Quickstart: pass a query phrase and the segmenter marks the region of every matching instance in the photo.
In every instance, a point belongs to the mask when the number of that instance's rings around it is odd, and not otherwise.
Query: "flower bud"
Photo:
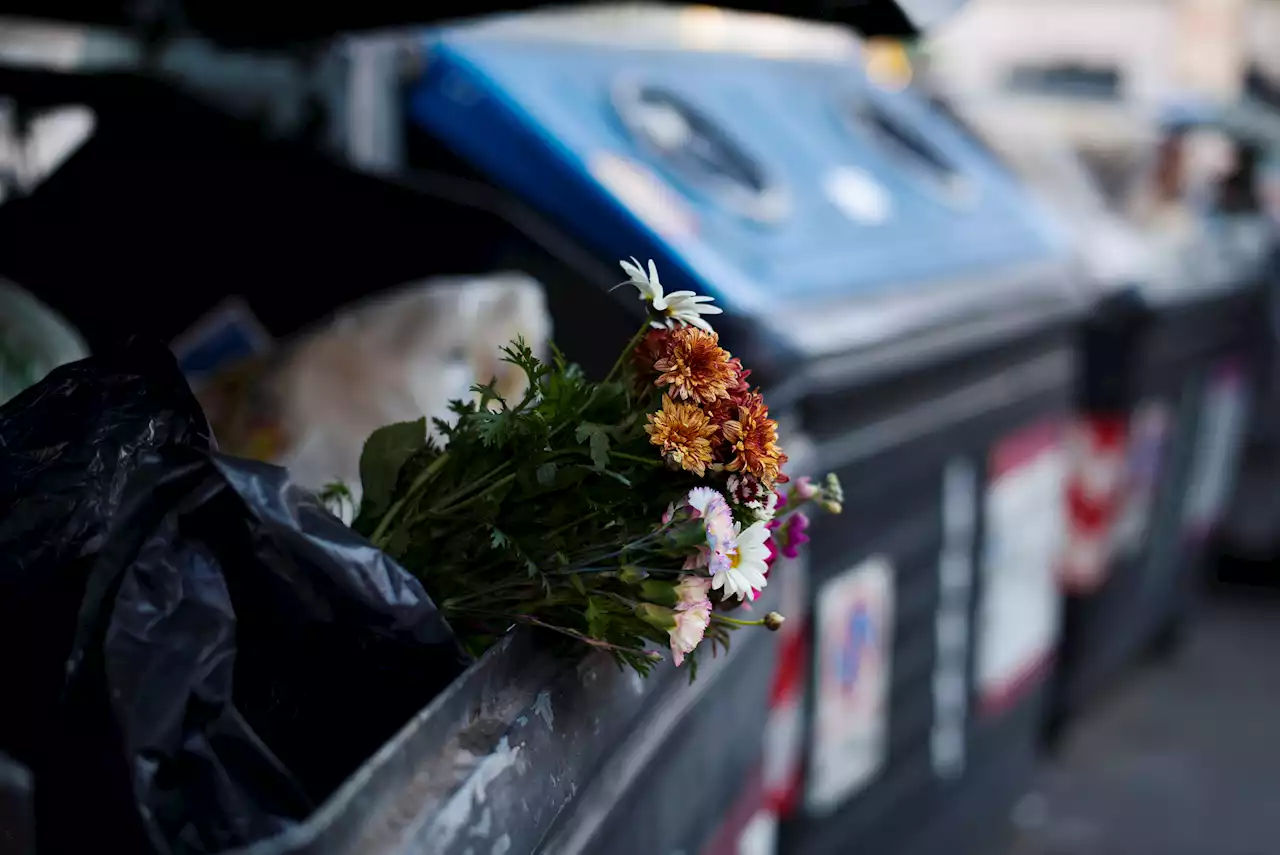
[[[786,619],[783,615],[775,611],[770,611],[763,619],[765,627],[771,631],[778,631],[782,626]]]
[[[658,580],[644,580],[640,586],[643,597],[650,602],[663,606],[670,607],[676,606],[679,601],[677,589],[670,581]]]
[[[824,484],[823,491],[827,500],[835,504],[837,507],[841,505],[844,497],[841,483],[835,473],[829,473],[826,477]]]
[[[656,628],[668,632],[676,626],[676,614],[673,609],[649,603],[640,603],[635,608],[635,615]]]
[[[797,480],[792,489],[798,500],[802,502],[811,500],[817,496],[819,492],[819,488],[815,486],[809,476],[802,476]]]
[[[838,515],[842,513],[843,507],[841,502],[832,500],[825,500],[819,504],[825,512],[835,515]]]

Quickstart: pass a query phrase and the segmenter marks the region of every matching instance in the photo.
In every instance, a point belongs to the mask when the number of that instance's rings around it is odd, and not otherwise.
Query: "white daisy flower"
[[[640,294],[640,298],[648,303],[661,319],[651,321],[651,326],[656,329],[671,329],[677,324],[688,324],[712,333],[712,327],[700,316],[722,314],[722,309],[710,304],[715,298],[696,294],[692,291],[678,291],[666,294],[661,283],[653,260],[649,261],[647,274],[634,257],[629,261],[621,261],[620,265]]]
[[[756,522],[736,534],[737,551],[731,556],[729,568],[712,576],[712,590],[722,590],[722,600],[726,600],[735,595],[741,600],[754,599],[757,591],[763,590],[767,585],[766,573],[768,569],[769,550],[767,544],[771,534],[764,522]]]

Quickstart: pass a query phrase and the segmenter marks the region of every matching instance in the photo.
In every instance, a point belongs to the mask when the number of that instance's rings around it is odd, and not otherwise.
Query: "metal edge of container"
[[[731,670],[731,663],[743,660],[757,652],[762,644],[774,643],[775,639],[762,637],[766,633],[748,632],[737,637],[730,654],[713,657],[703,656],[697,681],[686,689],[676,686],[674,691],[664,692],[662,700],[643,727],[630,730],[603,762],[588,791],[568,809],[537,851],[551,855],[578,855],[598,851],[598,838],[609,822],[612,809],[626,799],[643,797],[635,791],[643,774],[656,762],[662,759],[661,749],[677,731],[689,726],[702,701]],[[760,713],[760,728],[762,733],[766,711],[762,706]],[[768,607],[777,598],[770,596],[761,607]],[[765,674],[765,686],[772,674]],[[763,738],[755,748],[763,748]],[[727,811],[731,803],[727,801],[724,806]],[[738,793],[728,793],[730,799]]]
[[[543,649],[529,633],[518,630],[494,647],[371,757],[312,817],[283,834],[238,850],[238,855],[377,853],[500,851],[531,852],[600,767],[629,769],[633,776],[653,752],[740,653],[741,645],[728,656],[704,659],[698,680],[687,686],[687,672],[663,666],[648,680],[621,668],[601,653],[573,662]],[[633,725],[659,704],[663,708],[649,728],[637,728]],[[630,778],[613,780],[612,786],[624,786]]]

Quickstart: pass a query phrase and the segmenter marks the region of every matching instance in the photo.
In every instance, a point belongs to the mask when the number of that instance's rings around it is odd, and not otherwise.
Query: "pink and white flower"
[[[767,586],[770,532],[766,523],[757,522],[736,533],[736,549],[730,557],[729,567],[712,577],[712,589],[722,591],[722,600],[726,600],[735,595],[741,600],[754,600],[758,593]]]
[[[685,656],[691,654],[701,641],[710,623],[712,608],[710,602],[705,600],[701,603],[675,611],[675,626],[668,630],[674,663],[677,667],[681,665]]]
[[[681,575],[674,590],[677,597],[677,602],[675,609],[679,611],[701,606],[705,604],[709,605],[709,598],[712,582],[711,578],[693,575]]]
[[[697,487],[688,492],[685,502],[692,511],[694,518],[702,520],[706,533],[706,546],[685,562],[684,569],[696,569],[706,566],[713,576],[727,569],[730,564],[731,556],[736,550],[736,535],[732,512],[725,497],[713,488]]]

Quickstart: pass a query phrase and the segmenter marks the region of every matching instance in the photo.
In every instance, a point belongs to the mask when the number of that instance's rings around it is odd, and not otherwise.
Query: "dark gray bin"
[[[812,609],[821,609],[826,586],[859,564],[855,559],[885,556],[894,566],[892,636],[881,642],[892,649],[884,753],[880,765],[836,805],[801,807],[781,825],[781,852],[807,855],[859,850],[912,855],[991,852],[1015,798],[1029,785],[1037,760],[1048,663],[1045,659],[998,704],[990,704],[978,685],[980,634],[990,628],[982,604],[987,593],[984,571],[992,522],[986,505],[994,479],[992,454],[1008,438],[1061,423],[1069,411],[1076,356],[1069,330],[1084,305],[1068,266],[1048,264],[967,285],[962,304],[950,303],[942,291],[921,300],[917,325],[869,343],[855,358],[862,370],[812,380],[800,410],[820,468],[835,468],[846,488],[845,514],[816,522],[809,585]],[[805,802],[812,791],[814,767],[825,751],[816,734],[820,635],[810,628],[811,660],[805,719]],[[1049,488],[1043,504],[1026,508],[1033,518],[1051,520],[1061,512]],[[955,560],[968,567],[967,580],[957,586],[946,567]],[[961,628],[959,648],[953,647],[943,624],[954,619]],[[955,699],[939,686],[943,670],[958,680]],[[939,742],[956,739],[960,756],[949,758]]]
[[[1236,385],[1246,407],[1258,369],[1255,344],[1262,325],[1267,267],[1258,234],[1245,223],[1221,223],[1219,238],[1199,264],[1186,264],[1185,275],[1192,278],[1178,290],[1142,289],[1147,318],[1135,335],[1130,395],[1125,412],[1131,417],[1154,405],[1167,415],[1168,425],[1157,447],[1135,449],[1151,455],[1155,476],[1142,529],[1117,542],[1102,584],[1096,591],[1067,598],[1060,659],[1048,723],[1052,740],[1143,652],[1179,640],[1197,610],[1209,540],[1221,518],[1239,465],[1243,422],[1235,426],[1210,424],[1207,406],[1219,384]],[[1232,242],[1254,233],[1252,253]],[[1202,500],[1206,488],[1218,494]]]

